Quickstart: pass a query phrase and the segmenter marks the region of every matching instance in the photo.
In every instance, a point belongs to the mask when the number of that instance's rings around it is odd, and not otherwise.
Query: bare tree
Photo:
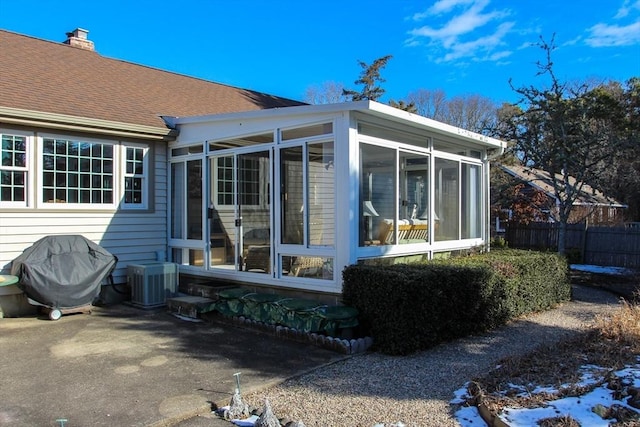
[[[416,107],[416,112],[425,117],[440,121],[444,121],[447,108],[446,103],[446,93],[440,89],[432,90],[424,89],[420,89],[411,93],[405,98],[408,102],[413,103]]]
[[[304,101],[310,104],[325,104],[345,102],[346,98],[343,93],[344,89],[344,84],[332,81],[327,81],[318,85],[314,85],[306,88]]]
[[[457,96],[448,100],[445,93],[442,89],[434,90],[421,89],[409,94],[405,99],[415,105],[417,113],[429,118],[436,120],[465,129],[484,134],[488,134],[496,124],[497,120],[497,107],[491,99],[478,95]]]
[[[557,202],[556,220],[559,224],[559,237],[558,252],[564,254],[566,250],[566,232],[571,212],[586,183],[595,176],[599,167],[622,143],[619,130],[625,127],[618,121],[625,116],[621,106],[610,93],[598,87],[593,90],[589,84],[578,85],[561,82],[554,73],[551,56],[555,48],[553,37],[549,44],[541,38],[538,45],[545,53],[545,62],[538,62],[538,76],[547,76],[550,81],[550,87],[541,89],[533,86],[515,88],[512,84],[512,89],[522,97],[518,107],[511,110],[512,116],[505,116],[500,128],[504,133],[501,138],[513,141],[515,151],[524,164],[541,169],[549,173]]]

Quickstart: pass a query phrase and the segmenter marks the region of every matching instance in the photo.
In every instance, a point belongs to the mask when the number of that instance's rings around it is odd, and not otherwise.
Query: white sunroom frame
[[[169,167],[186,159],[201,161],[202,174],[201,239],[176,239],[172,237],[172,209],[171,190],[173,183],[169,172],[169,216],[168,233],[169,260],[180,264],[181,273],[215,279],[273,287],[340,295],[342,288],[341,272],[346,265],[383,258],[409,257],[419,255],[429,259],[439,252],[448,252],[485,245],[489,242],[489,158],[504,151],[504,142],[448,125],[372,101],[360,101],[347,103],[290,107],[257,111],[182,118],[164,117],[167,124],[180,132],[178,138],[169,145]],[[458,163],[458,195],[457,238],[436,239],[437,225],[433,215],[429,215],[428,223],[429,237],[423,241],[410,241],[406,244],[364,243],[361,238],[362,199],[360,177],[360,144],[369,144],[395,150],[395,168],[391,171],[398,175],[400,153],[409,153],[428,160],[428,208],[433,212],[435,201],[435,158],[446,159]],[[231,265],[212,265],[211,235],[208,197],[212,192],[209,167],[211,158],[225,156],[232,158],[253,150],[247,146],[223,149],[217,142],[258,134],[273,134],[273,141],[251,146],[269,154],[269,242],[260,246],[269,264],[261,271],[242,271],[248,247],[242,245],[245,233],[242,222],[235,222],[238,231],[233,239],[233,256],[226,255]],[[281,176],[281,155],[287,147],[300,147],[301,153],[307,153],[307,147],[323,144],[332,149],[330,161],[324,163],[324,169],[333,171],[326,180],[333,181],[332,188],[322,195],[333,198],[333,206],[325,206],[332,222],[333,231],[327,239],[311,245],[309,213],[304,212],[304,207],[309,207],[309,188],[302,188],[303,203],[300,212],[304,226],[301,232],[307,239],[293,245],[284,243],[282,220],[284,211],[281,201],[282,187],[287,179]],[[461,238],[461,168],[464,164],[476,172],[480,191],[474,200],[480,204],[477,210],[479,228],[471,238]],[[320,259],[323,264],[316,269],[323,272],[321,276],[292,275],[292,264],[303,259]],[[329,124],[327,133],[283,141],[283,130]],[[397,225],[399,218],[397,196],[400,190],[396,181],[392,219]],[[302,161],[301,180],[308,181],[309,156],[304,156]],[[176,150],[199,146],[185,156],[171,156]],[[203,258],[195,264],[189,255],[196,251]],[[373,130],[364,134],[359,131],[368,126]]]

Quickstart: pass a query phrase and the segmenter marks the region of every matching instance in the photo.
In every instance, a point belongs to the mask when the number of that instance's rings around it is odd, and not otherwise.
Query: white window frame
[[[122,178],[120,182],[120,187],[122,190],[120,199],[121,201],[120,208],[124,210],[144,210],[148,209],[149,203],[149,193],[150,189],[149,180],[149,163],[150,149],[149,145],[124,142],[121,145],[121,161],[119,165]],[[127,189],[125,184],[126,178],[142,179],[142,184],[141,189],[142,195],[142,199],[140,203],[127,203],[125,196]],[[127,173],[127,161],[128,163],[127,153],[127,149],[142,150],[143,154],[142,163],[143,170],[142,174],[132,173]]]
[[[148,210],[150,206],[152,151],[150,144],[95,138],[80,137],[61,134],[47,133],[37,134],[33,132],[4,128],[0,128],[0,135],[22,136],[26,138],[26,153],[27,161],[25,167],[5,166],[0,165],[0,171],[19,171],[25,173],[25,201],[16,202],[10,201],[0,201],[0,209],[39,209],[72,211],[73,210],[121,210],[125,211]],[[43,202],[44,192],[44,139],[55,139],[69,141],[108,145],[113,147],[112,169],[111,174],[113,199],[112,203],[47,203]],[[125,178],[132,176],[142,179],[142,203],[124,203]],[[126,153],[128,148],[143,149],[143,174],[126,174]]]
[[[120,172],[118,169],[120,168],[119,143],[118,141],[81,137],[73,137],[68,135],[52,134],[42,134],[37,138],[38,158],[38,162],[39,166],[36,172],[40,182],[37,193],[37,206],[42,209],[65,210],[113,210],[117,209],[121,195],[119,181],[118,177]],[[111,145],[113,149],[112,168],[112,202],[110,203],[44,203],[44,170],[43,166],[44,158],[44,139],[57,139],[78,142],[85,142],[95,144]]]
[[[236,153],[226,153],[224,154],[216,155],[217,153],[207,158],[208,163],[213,163],[213,167],[210,172],[212,175],[211,184],[212,200],[214,208],[221,211],[233,211],[236,206],[236,202],[235,192],[236,194],[237,167],[236,163],[237,159]],[[218,178],[218,173],[221,168],[218,164],[220,158],[231,158],[232,162],[231,171],[232,175],[231,182],[233,186],[231,191],[232,201],[230,204],[226,203],[219,203],[219,195],[224,194],[226,198],[227,192],[220,192],[219,189],[220,180]],[[228,168],[226,165],[224,169]]]
[[[34,140],[34,136],[33,132],[29,132],[0,128],[0,139],[2,135],[26,137],[26,163],[25,167],[3,166],[0,159],[0,171],[19,172],[23,172],[25,176],[24,180],[25,182],[25,201],[0,201],[0,208],[24,208],[33,206],[33,169],[33,156],[32,156]],[[2,151],[0,147],[0,153]]]
[[[208,162],[215,159],[211,173],[213,177],[212,192],[213,206],[220,211],[231,211],[235,209],[239,201],[236,196],[237,189],[236,187],[237,183],[240,178],[238,175],[240,172],[237,162],[240,155],[247,153],[251,153],[257,151],[265,151],[268,149],[256,150],[254,145],[249,149],[244,149],[240,150],[236,149],[232,152],[225,152],[221,154],[214,152],[208,156]],[[233,158],[232,175],[232,180],[234,187],[231,193],[234,195],[232,204],[219,203],[218,198],[221,193],[219,190],[218,172],[220,168],[218,164],[218,159],[228,157]],[[269,197],[268,192],[264,192],[260,190],[260,186],[258,181],[259,193],[252,193],[258,197],[258,204],[246,204],[242,206],[253,208],[259,208],[265,206]],[[260,179],[264,179],[269,178],[260,176]],[[226,192],[222,194],[228,194]]]

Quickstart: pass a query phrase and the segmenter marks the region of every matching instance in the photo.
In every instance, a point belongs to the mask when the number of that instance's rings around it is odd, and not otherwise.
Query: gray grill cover
[[[60,236],[49,236],[39,240],[26,250],[12,262],[11,274],[20,277],[19,285],[28,297],[43,305],[54,308],[72,308],[90,304],[98,297],[102,281],[111,274],[117,262],[117,258],[95,243],[79,235],[64,235]]]

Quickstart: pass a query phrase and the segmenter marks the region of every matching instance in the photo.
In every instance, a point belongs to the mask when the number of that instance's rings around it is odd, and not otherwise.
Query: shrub
[[[356,265],[347,267],[343,272],[343,297],[345,304],[358,309],[361,327],[374,338],[374,349],[389,354],[406,354],[433,346],[441,342],[492,329],[513,318],[529,312],[547,309],[570,297],[567,262],[557,255],[513,250],[502,250],[484,254],[413,264],[405,264],[389,266],[374,266]]]

